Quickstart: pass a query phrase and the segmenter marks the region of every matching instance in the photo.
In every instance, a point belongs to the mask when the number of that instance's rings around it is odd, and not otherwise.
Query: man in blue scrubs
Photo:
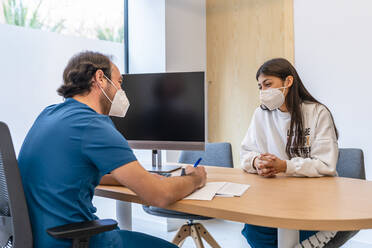
[[[45,232],[49,228],[75,222],[87,221],[97,219],[95,215],[96,210],[92,203],[95,188],[100,182],[104,184],[119,184],[127,186],[149,205],[164,207],[184,197],[205,184],[206,180],[206,173],[203,167],[194,168],[188,167],[186,176],[180,177],[163,178],[147,172],[137,161],[125,138],[116,129],[107,114],[124,117],[130,103],[121,89],[122,78],[118,69],[109,58],[99,53],[91,52],[82,52],[71,58],[66,67],[63,74],[64,83],[58,90],[59,94],[65,98],[65,102],[47,107],[38,117],[27,135],[20,152],[18,160],[31,220],[34,239],[34,247],[38,248],[51,247],[71,247],[71,241],[67,240],[55,239]],[[145,234],[121,230],[119,229],[97,235],[92,238],[90,247],[102,248],[107,247],[123,248],[140,247],[178,247],[168,242]]]

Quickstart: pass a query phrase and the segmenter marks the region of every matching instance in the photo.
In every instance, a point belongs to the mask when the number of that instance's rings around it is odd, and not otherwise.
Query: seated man
[[[205,184],[206,180],[206,173],[203,167],[187,167],[187,176],[165,178],[148,173],[138,162],[126,140],[115,128],[107,114],[124,117],[129,106],[129,102],[121,88],[122,79],[118,69],[109,58],[99,53],[91,52],[82,52],[71,58],[66,67],[63,74],[63,85],[58,89],[58,93],[65,98],[65,102],[47,107],[38,117],[29,132],[22,146],[19,156],[19,165],[30,215],[34,239],[34,247],[38,248],[51,247],[71,247],[71,241],[67,240],[55,239],[47,234],[46,229],[70,223],[98,219],[94,214],[96,210],[92,203],[95,188],[99,183],[112,184],[118,183],[131,189],[145,202],[150,205],[164,207],[184,197]],[[140,233],[121,230],[119,229],[97,235],[92,238],[90,247],[113,247],[117,248],[124,247],[178,247],[166,241]]]

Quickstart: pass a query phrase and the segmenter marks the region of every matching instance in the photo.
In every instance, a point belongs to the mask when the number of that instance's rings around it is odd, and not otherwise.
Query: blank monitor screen
[[[132,148],[147,149],[179,149],[184,147],[189,142],[205,143],[205,99],[204,72],[185,72],[183,73],[167,73],[145,74],[124,74],[122,87],[125,92],[130,102],[130,106],[124,118],[111,117],[116,127],[130,143]],[[178,148],[173,145],[178,143]],[[136,144],[134,148],[132,144]]]

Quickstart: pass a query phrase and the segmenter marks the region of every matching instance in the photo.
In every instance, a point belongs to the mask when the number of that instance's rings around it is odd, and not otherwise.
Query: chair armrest
[[[192,220],[206,220],[213,219],[210,217],[197,215],[171,210],[161,208],[152,206],[147,206],[143,205],[143,210],[147,213],[153,215],[162,217],[179,219]]]
[[[110,231],[116,228],[118,224],[115,220],[109,219],[105,219],[101,220],[97,220],[75,223],[73,223],[60,226],[51,228],[47,230],[47,233],[55,238],[75,239],[78,238],[87,238],[103,232]]]

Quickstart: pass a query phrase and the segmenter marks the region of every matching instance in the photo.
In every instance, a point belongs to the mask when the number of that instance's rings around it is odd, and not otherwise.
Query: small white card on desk
[[[240,184],[236,183],[226,182],[216,193],[216,194],[221,195],[240,196],[239,197],[250,187],[250,185],[244,184]]]
[[[226,183],[224,182],[209,182],[202,188],[197,190],[185,198],[183,199],[196,200],[212,200],[219,188],[220,188]]]
[[[196,200],[212,200],[216,195],[219,196],[228,197],[241,196],[250,186],[251,185],[233,183],[227,182],[209,182],[202,188],[196,191],[185,198],[183,199]]]

